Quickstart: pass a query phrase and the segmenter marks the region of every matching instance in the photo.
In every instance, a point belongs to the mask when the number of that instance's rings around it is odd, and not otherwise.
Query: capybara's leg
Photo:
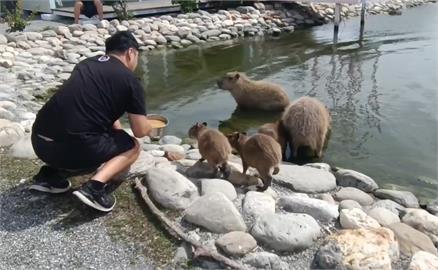
[[[222,173],[222,177],[225,179],[226,179],[230,176],[231,172],[231,168],[230,167],[227,163],[228,162],[224,162],[221,166],[220,169]]]
[[[260,174],[260,178],[262,179],[263,185],[262,187],[257,187],[257,191],[263,192],[271,186],[272,179],[272,175],[269,173],[269,169],[264,169],[262,170],[258,170]]]
[[[243,174],[245,174],[248,168],[248,164],[242,159]]]

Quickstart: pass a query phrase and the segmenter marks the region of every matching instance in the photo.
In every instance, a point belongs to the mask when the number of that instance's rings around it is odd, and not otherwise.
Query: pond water
[[[275,82],[283,86],[292,100],[305,95],[317,97],[330,109],[333,120],[331,138],[323,161],[336,166],[357,170],[373,177],[381,187],[410,190],[423,199],[437,197],[438,183],[437,169],[438,77],[437,73],[438,23],[438,4],[430,4],[405,10],[401,16],[367,16],[364,39],[359,43],[359,22],[357,18],[343,22],[340,27],[339,42],[335,50],[332,44],[333,25],[325,25],[299,31],[279,38],[267,37],[224,42],[179,50],[167,50],[150,52],[142,55],[138,71],[142,78],[146,89],[146,101],[149,113],[161,113],[171,120],[166,133],[185,137],[189,126],[197,121],[206,121],[211,127],[218,127],[224,132],[235,130],[245,130],[254,131],[259,125],[278,119],[277,114],[236,111],[236,104],[228,92],[218,89],[215,81],[227,71],[245,71],[250,78]]]

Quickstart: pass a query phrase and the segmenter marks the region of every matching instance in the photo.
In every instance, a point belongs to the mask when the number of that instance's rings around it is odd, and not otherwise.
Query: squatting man
[[[71,184],[67,177],[89,173],[94,173],[90,180],[72,193],[83,203],[98,210],[105,212],[111,211],[117,202],[111,193],[117,178],[124,174],[139,156],[140,147],[136,139],[123,130],[119,119],[125,112],[128,116],[130,127],[135,137],[140,138],[150,134],[152,128],[146,116],[146,111],[144,91],[141,83],[133,72],[138,65],[139,45],[130,31],[121,31],[110,37],[105,41],[106,55],[88,58],[76,65],[69,78],[43,107],[38,113],[32,129],[32,144],[36,154],[45,164],[34,177],[34,182],[29,189],[50,193],[65,193],[71,189]]]

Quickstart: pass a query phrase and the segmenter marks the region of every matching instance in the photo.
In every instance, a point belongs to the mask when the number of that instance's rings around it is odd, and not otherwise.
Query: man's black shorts
[[[82,134],[79,139],[56,141],[51,141],[42,134],[32,133],[32,145],[37,156],[43,161],[50,166],[58,169],[81,170],[85,169],[96,168],[118,155],[134,148],[135,146],[135,139],[122,130],[111,130],[111,132],[99,135],[93,134]]]
[[[95,5],[93,0],[82,0],[83,5],[82,8],[81,13],[88,17],[89,18],[93,17],[93,16],[98,14],[97,9]]]

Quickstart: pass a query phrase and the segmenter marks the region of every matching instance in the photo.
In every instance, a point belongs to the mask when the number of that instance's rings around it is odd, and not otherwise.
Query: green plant
[[[115,12],[118,19],[121,20],[128,20],[132,18],[133,18],[133,14],[129,11],[128,12],[126,0],[118,0],[112,4],[112,6]]]
[[[29,26],[29,21],[33,19],[35,14],[33,11],[27,18],[24,17],[23,4],[23,0],[17,0],[15,9],[13,11],[9,10],[6,10],[6,14],[5,19],[6,22],[10,28],[7,30],[8,32],[23,31],[28,24]]]
[[[198,8],[198,0],[172,0],[172,4],[179,4],[183,13],[191,12]]]

